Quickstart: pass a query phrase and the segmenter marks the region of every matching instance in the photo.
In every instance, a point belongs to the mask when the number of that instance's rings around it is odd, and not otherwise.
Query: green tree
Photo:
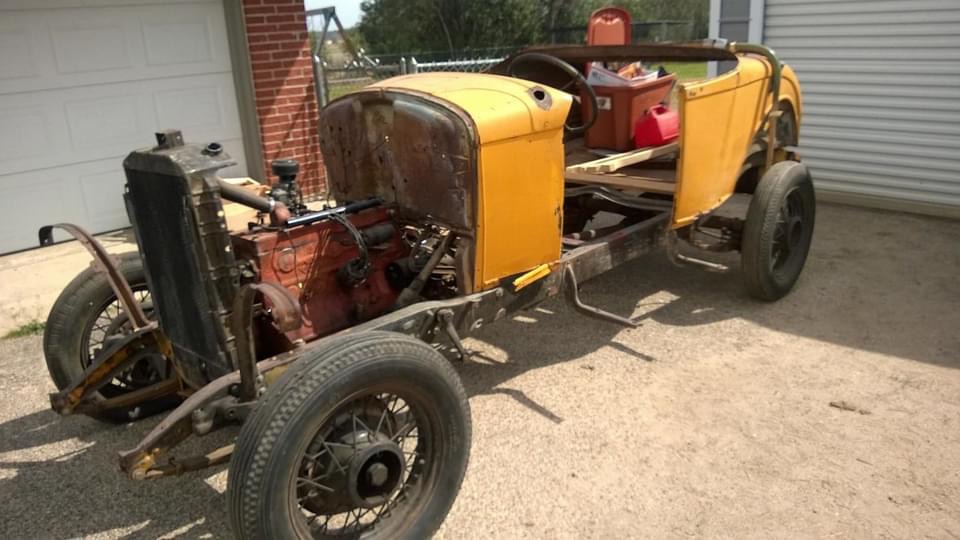
[[[426,51],[447,51],[452,55],[463,49],[522,46],[550,41],[550,29],[565,27],[584,27],[592,11],[605,5],[619,5],[631,12],[634,21],[669,19],[693,20],[705,30],[708,11],[708,0],[622,0],[618,2],[599,0],[366,0],[361,5],[363,16],[357,28],[370,53],[414,53]]]
[[[536,42],[541,38],[542,24],[539,2],[527,0],[367,0],[360,5],[364,15],[357,28],[372,53],[411,52],[446,50],[451,53],[468,48],[518,46]]]

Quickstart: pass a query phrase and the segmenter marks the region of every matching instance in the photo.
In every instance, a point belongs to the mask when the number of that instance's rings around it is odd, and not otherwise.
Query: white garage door
[[[122,198],[124,179],[121,161],[130,150],[154,144],[153,132],[167,128],[181,128],[187,141],[219,141],[240,164],[226,173],[239,175],[246,171],[222,5],[219,1],[55,0],[0,0],[0,220],[0,253],[36,246],[39,226],[62,221],[75,222],[96,233],[128,226]]]

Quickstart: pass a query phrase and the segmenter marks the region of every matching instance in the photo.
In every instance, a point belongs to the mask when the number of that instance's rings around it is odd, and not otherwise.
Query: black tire
[[[116,298],[105,275],[91,267],[76,276],[62,292],[49,313],[44,331],[43,348],[49,374],[58,389],[62,390],[79,380],[91,359],[91,335],[104,310],[115,302]],[[111,422],[127,422],[163,412],[175,406],[180,400],[175,397],[164,397],[134,406],[114,409],[91,415],[100,420]],[[119,269],[130,284],[137,297],[147,290],[146,278],[142,262],[137,252],[120,255]],[[113,397],[136,388],[131,381],[129,386],[110,383],[100,391],[104,397]],[[124,317],[117,323],[122,326]]]
[[[311,475],[305,481],[330,483],[355,476],[337,471],[332,462],[342,471],[365,466],[360,458],[328,459],[325,469],[318,464],[336,451],[327,429],[348,414],[365,413],[384,395],[397,395],[410,406],[403,419],[413,420],[417,437],[411,466],[388,497],[397,497],[385,503],[389,511],[375,510],[376,526],[325,532],[377,538],[426,538],[433,534],[444,520],[460,488],[469,457],[471,424],[466,394],[456,372],[438,352],[417,339],[389,332],[371,332],[334,338],[320,349],[308,352],[273,384],[241,430],[229,468],[227,494],[229,519],[235,536],[242,539],[328,537],[310,529],[307,512],[321,517],[333,514],[311,506],[314,497],[340,501],[357,492],[345,489],[330,493],[316,489],[312,495],[303,493],[303,489],[313,489],[300,478],[309,466],[327,473],[322,476]],[[369,427],[362,438],[354,420],[352,441],[385,440],[373,436]],[[382,420],[390,405],[384,405],[375,429],[395,422]],[[367,448],[355,444],[350,456],[363,455]],[[323,449],[307,458],[309,448]],[[399,467],[406,472],[405,460]]]
[[[813,185],[808,170],[803,164],[793,161],[783,161],[772,166],[761,178],[750,202],[742,237],[741,260],[743,277],[748,292],[757,299],[768,301],[778,300],[790,291],[800,276],[810,248],[815,222],[815,198]]]

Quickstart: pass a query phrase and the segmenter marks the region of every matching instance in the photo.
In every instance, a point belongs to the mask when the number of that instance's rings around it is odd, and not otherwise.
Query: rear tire
[[[364,538],[427,538],[435,532],[444,520],[460,488],[469,457],[471,426],[469,408],[464,389],[455,371],[439,353],[419,340],[395,333],[378,331],[333,338],[328,344],[306,353],[271,386],[241,430],[229,468],[227,494],[229,518],[234,535],[242,539],[291,538],[370,535]],[[379,467],[379,482],[367,474]]]
[[[785,161],[775,164],[762,176],[750,203],[742,236],[741,257],[742,273],[747,290],[755,298],[766,301],[775,301],[786,295],[799,278],[809,251],[815,222],[815,199],[813,185],[807,168],[799,162]]]
[[[105,275],[90,266],[74,278],[62,292],[49,313],[44,332],[43,347],[49,373],[58,390],[63,390],[78,381],[92,360],[91,347],[96,348],[93,334],[101,322],[101,316],[108,310],[117,317],[116,324],[110,324],[111,332],[104,332],[103,339],[122,331],[125,316],[111,307],[116,301],[116,297]],[[100,420],[111,422],[128,422],[163,412],[179,403],[180,399],[172,396],[160,398],[132,406],[108,410],[90,415]],[[118,268],[137,296],[143,296],[147,288],[146,277],[142,262],[137,252],[120,255]],[[110,383],[100,391],[104,397],[112,397],[134,389],[133,385],[125,387],[119,384]],[[145,367],[139,366],[142,375]]]

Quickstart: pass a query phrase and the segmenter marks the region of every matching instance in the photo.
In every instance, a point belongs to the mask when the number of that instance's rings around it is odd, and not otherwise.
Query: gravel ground
[[[778,304],[759,304],[745,297],[737,276],[674,266],[654,255],[592,281],[583,290],[584,299],[617,312],[645,316],[642,328],[625,330],[580,317],[557,301],[487,329],[466,344],[479,353],[460,369],[471,399],[474,423],[472,456],[464,486],[439,536],[445,538],[792,537],[960,537],[960,282],[960,222],[822,205],[812,254],[797,290]],[[114,468],[116,450],[133,445],[157,420],[112,428],[83,417],[61,419],[48,410],[46,394],[53,389],[43,366],[40,337],[0,341],[0,538],[228,537],[223,497],[225,470],[170,480],[138,483],[126,480]]]

